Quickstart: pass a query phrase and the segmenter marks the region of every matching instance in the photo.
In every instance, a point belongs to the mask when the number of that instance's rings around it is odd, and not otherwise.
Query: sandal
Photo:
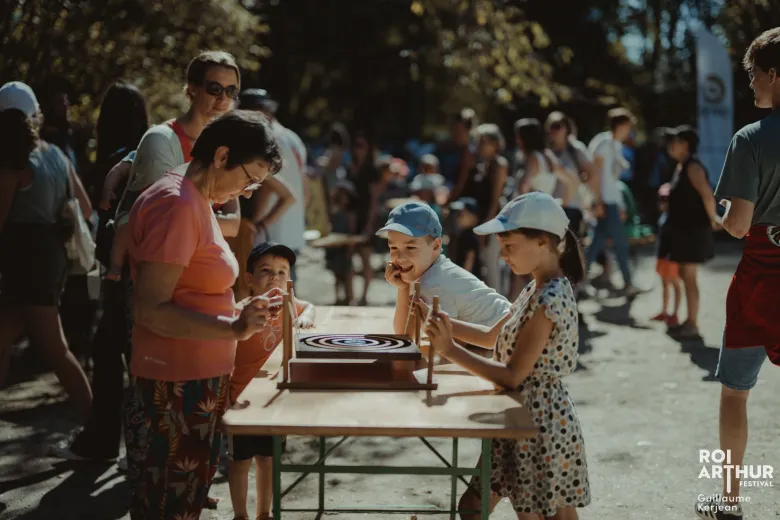
[[[205,505],[205,509],[214,510],[218,509],[219,499],[213,498],[211,497],[207,497]]]

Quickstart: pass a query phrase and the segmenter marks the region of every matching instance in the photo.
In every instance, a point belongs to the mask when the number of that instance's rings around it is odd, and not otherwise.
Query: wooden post
[[[290,282],[288,282],[288,289],[283,298],[282,318],[283,330],[283,381],[286,383],[290,382],[289,379],[289,366],[292,350],[292,343],[293,339],[292,334],[292,320],[293,318],[290,311],[291,306],[290,303],[291,301]]]
[[[417,318],[416,309],[412,309],[413,313],[414,325],[414,341],[417,346],[420,347],[421,335],[421,330],[422,324]],[[420,283],[416,281],[413,285],[413,294],[415,298],[420,296]]]
[[[429,385],[433,383],[434,366],[435,356],[435,350],[432,341],[429,346],[428,364],[427,381]],[[439,313],[439,297],[434,295],[432,306],[433,304],[432,313]]]
[[[293,281],[291,280],[287,280],[286,285],[287,292],[289,299],[289,303],[288,307],[290,311],[289,327],[290,333],[290,346],[288,354],[290,359],[296,357],[294,326],[294,322],[297,320]]]

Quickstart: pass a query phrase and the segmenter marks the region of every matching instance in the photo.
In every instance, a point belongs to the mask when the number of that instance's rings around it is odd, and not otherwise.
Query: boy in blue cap
[[[398,206],[390,213],[386,225],[376,233],[387,237],[392,261],[386,265],[385,279],[398,289],[394,323],[395,334],[408,334],[408,317],[412,283],[420,282],[421,294],[415,295],[430,303],[434,295],[439,296],[440,308],[456,319],[490,327],[509,314],[510,302],[469,272],[458,266],[442,253],[442,226],[434,210],[425,203],[413,201]]]

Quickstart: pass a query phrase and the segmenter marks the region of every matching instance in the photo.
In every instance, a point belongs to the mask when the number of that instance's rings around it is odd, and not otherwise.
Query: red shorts
[[[726,310],[725,347],[730,348],[764,346],[771,361],[780,366],[780,299],[777,295],[780,291],[780,227],[766,226],[753,226],[747,235],[742,258],[727,293]]]
[[[658,258],[657,261],[656,270],[662,280],[667,281],[674,281],[679,280],[679,264],[675,262],[662,258]]]

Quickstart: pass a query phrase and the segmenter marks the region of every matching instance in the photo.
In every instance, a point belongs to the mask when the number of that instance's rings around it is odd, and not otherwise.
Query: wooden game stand
[[[283,306],[283,349],[282,370],[276,387],[280,389],[331,390],[435,390],[439,385],[433,380],[435,352],[432,347],[428,350],[427,371],[417,371],[423,356],[420,347],[421,325],[411,307],[408,320],[415,332],[414,338],[404,335],[381,335],[385,339],[403,341],[405,346],[390,350],[337,350],[319,349],[303,342],[309,338],[326,334],[301,334],[299,338],[295,338],[293,322],[294,295],[292,281],[288,281]],[[433,298],[433,311],[438,312],[438,297]],[[415,294],[419,294],[419,283],[415,283]]]

